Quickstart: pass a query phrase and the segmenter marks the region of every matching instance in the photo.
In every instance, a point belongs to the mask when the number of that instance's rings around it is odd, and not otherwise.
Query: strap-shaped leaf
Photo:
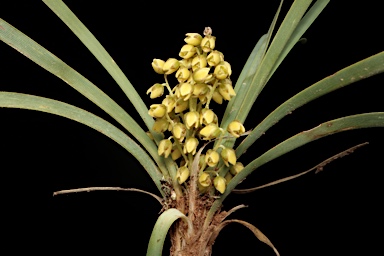
[[[221,195],[219,199],[216,199],[208,213],[203,226],[208,226],[212,219],[214,214],[219,208],[224,200],[241,181],[259,167],[278,157],[317,139],[340,132],[363,128],[384,127],[384,112],[373,112],[371,113],[367,113],[348,116],[336,119],[323,123],[312,129],[301,132],[291,137],[275,146],[245,166],[243,170],[234,176],[228,184],[225,192]]]
[[[148,246],[147,251],[147,256],[161,256],[162,254],[164,242],[170,228],[173,223],[180,218],[188,223],[188,233],[192,233],[192,224],[188,218],[184,214],[178,210],[174,208],[170,208],[162,213],[157,220],[151,235]]]
[[[162,195],[164,196],[160,181],[162,176],[156,165],[147,153],[134,141],[119,129],[105,120],[93,114],[82,109],[66,103],[55,100],[37,96],[25,94],[9,92],[0,92],[0,107],[15,108],[34,110],[59,115],[86,125],[98,131],[115,141],[133,155],[146,170],[156,185]]]
[[[61,0],[43,0],[44,3],[60,18],[81,41],[97,59],[112,77],[120,87],[132,103],[144,121],[149,130],[152,130],[153,124],[153,118],[147,114],[148,110],[138,93],[124,74],[109,54],[100,43],[81,21],[76,16]]]
[[[264,133],[272,126],[284,117],[305,104],[326,94],[368,77],[384,72],[384,52],[382,52],[360,61],[341,70],[332,75],[325,78],[316,83],[295,95],[283,103],[272,112],[258,125],[251,132],[236,149],[236,155],[239,157]]]
[[[168,175],[162,158],[158,157],[157,148],[155,144],[144,131],[128,113],[107,95],[91,82],[43,47],[15,28],[0,18],[0,39],[40,66],[64,81],[98,106],[111,116],[133,135],[150,154],[155,160],[166,177]]]

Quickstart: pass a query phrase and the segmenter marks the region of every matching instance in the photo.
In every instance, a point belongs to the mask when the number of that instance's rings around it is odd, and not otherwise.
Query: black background
[[[57,116],[26,110],[0,109],[1,163],[1,229],[12,250],[55,254],[65,252],[90,254],[105,251],[109,254],[144,255],[151,232],[161,207],[155,200],[144,194],[132,192],[93,192],[51,197],[56,190],[93,186],[115,186],[140,188],[156,193],[156,188],[136,160],[117,144],[96,131],[78,123]],[[267,235],[282,255],[345,255],[349,253],[372,253],[380,250],[383,211],[381,207],[383,190],[381,182],[384,137],[382,127],[345,132],[324,138],[294,151],[262,167],[243,182],[242,187],[255,186],[308,169],[327,158],[354,145],[368,141],[369,145],[359,149],[353,154],[333,162],[325,167],[325,171],[316,175],[312,173],[292,181],[247,195],[232,195],[223,203],[226,210],[238,204],[245,204],[250,206],[235,213],[231,217],[249,221]],[[224,53],[226,60],[232,64],[232,80],[236,81],[242,67],[256,42],[267,31],[279,1],[255,1],[254,7],[247,2],[193,2],[172,4],[167,2],[137,2],[131,8],[119,1],[64,1],[104,46],[143,98],[147,106],[154,103],[144,92],[156,82],[162,82],[162,77],[153,72],[150,64],[153,58],[177,57],[186,32],[202,32],[205,26],[211,26],[216,37],[216,48]],[[353,63],[383,50],[384,41],[380,34],[383,24],[379,3],[332,1],[303,37],[308,39],[307,44],[298,44],[283,62],[258,99],[245,125],[248,130],[252,128],[282,102],[313,83]],[[1,17],[49,50],[102,89],[142,124],[123,92],[98,62],[62,22],[40,1],[7,1],[0,9]],[[346,115],[383,110],[383,74],[351,85],[307,104],[282,120],[254,144],[241,161],[249,161],[288,137],[326,121]],[[60,100],[88,110],[119,126],[105,113],[61,80],[50,74],[2,42],[0,48],[0,90],[33,94]],[[244,227],[235,224],[223,230],[213,248],[213,255],[248,254],[273,255],[273,251],[259,241]],[[285,1],[282,12],[286,13],[292,1]],[[225,105],[214,104],[213,108],[220,113]],[[164,253],[168,254],[168,241]]]

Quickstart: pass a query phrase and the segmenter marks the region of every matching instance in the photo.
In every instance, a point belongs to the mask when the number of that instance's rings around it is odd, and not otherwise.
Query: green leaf
[[[98,106],[111,116],[133,135],[150,154],[165,175],[168,175],[164,164],[163,159],[158,156],[156,145],[128,113],[107,95],[96,86],[61,60],[57,57],[5,21],[0,18],[0,39],[40,66],[61,79],[71,86]]]
[[[120,130],[105,120],[95,115],[75,106],[55,100],[37,96],[25,94],[9,92],[0,92],[0,107],[15,108],[34,110],[59,115],[86,125],[109,137],[120,145],[133,155],[145,169],[152,179],[163,196],[164,196],[160,181],[162,176],[156,165],[147,153],[133,140]]]
[[[163,247],[165,239],[171,226],[176,220],[180,218],[188,223],[188,233],[190,234],[192,231],[192,224],[189,220],[183,213],[178,210],[174,208],[170,208],[161,214],[156,222],[150,238],[147,250],[147,256],[158,256],[162,255]]]
[[[246,90],[247,92],[243,100],[236,102],[229,111],[228,122],[231,120],[238,120],[243,123],[248,115],[256,99],[264,87],[268,79],[270,73],[288,41],[311,2],[310,0],[295,0],[285,17],[264,57],[250,83],[246,88],[241,88],[242,90]]]
[[[96,38],[64,3],[59,0],[43,0],[44,3],[60,18],[81,41],[97,59],[117,83],[132,103],[144,121],[149,130],[152,130],[153,124],[154,122],[152,117],[148,115],[148,110],[140,96],[127,78],[109,54]]]
[[[293,47],[300,39],[305,32],[319,15],[330,1],[331,0],[318,0],[310,9],[304,16],[300,21],[296,28],[293,32],[279,56],[271,71],[267,80],[268,81]]]
[[[278,158],[278,157],[317,139],[340,132],[363,128],[384,127],[384,112],[375,112],[371,113],[367,113],[348,116],[336,119],[323,123],[312,129],[301,132],[291,137],[275,146],[245,166],[243,170],[232,178],[232,179],[228,184],[225,192],[212,206],[213,210],[221,205],[223,201],[239,183],[256,169],[261,166],[274,159]]]
[[[272,126],[284,117],[305,104],[326,94],[368,77],[384,72],[384,52],[382,52],[360,61],[341,70],[332,75],[325,78],[316,83],[295,95],[283,103],[272,112],[258,125],[251,132],[236,149],[236,154],[238,158],[263,134]]]

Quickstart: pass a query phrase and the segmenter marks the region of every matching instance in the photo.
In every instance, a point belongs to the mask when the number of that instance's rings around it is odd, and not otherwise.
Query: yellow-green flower
[[[225,178],[220,176],[216,176],[213,181],[214,185],[214,186],[216,189],[217,190],[222,194],[225,192],[226,186],[226,182]]]
[[[166,158],[171,154],[172,148],[172,142],[168,139],[164,139],[160,141],[158,148],[158,155],[160,156],[164,156]]]
[[[202,39],[200,46],[204,52],[209,52],[215,48],[215,42],[216,38],[214,36],[208,35]]]
[[[198,139],[194,137],[191,137],[187,138],[184,144],[184,146],[183,150],[184,154],[191,153],[193,154],[191,155],[195,155],[197,147],[199,143]]]
[[[187,36],[184,40],[186,43],[191,45],[196,46],[200,45],[202,38],[202,36],[200,34],[196,33],[187,33],[186,36]]]
[[[182,98],[181,98],[176,101],[175,109],[175,113],[180,113],[187,109],[188,109],[189,103],[190,102],[186,101]]]
[[[169,113],[174,109],[176,104],[176,100],[174,96],[167,95],[164,99],[163,98],[162,104],[166,106],[167,112],[168,113]]]
[[[221,104],[222,104],[223,100],[223,96],[219,93],[218,89],[214,89],[216,90],[213,92],[212,98],[216,103]]]
[[[185,182],[188,178],[190,174],[190,173],[189,169],[185,166],[183,166],[179,168],[178,169],[176,173],[176,178],[179,184],[181,184]]]
[[[207,62],[209,66],[217,66],[221,61],[221,57],[219,52],[218,51],[214,51],[210,53],[207,57]]]
[[[166,106],[162,104],[152,104],[148,112],[149,115],[156,118],[160,118],[164,116],[166,112]]]
[[[207,65],[207,60],[205,56],[203,55],[199,55],[195,56],[192,60],[192,70],[194,71],[201,68],[205,68]]]
[[[155,72],[159,74],[164,74],[163,67],[165,62],[163,60],[159,59],[153,59],[153,62],[151,64]]]
[[[189,129],[193,128],[197,129],[199,127],[200,123],[199,118],[200,120],[200,116],[198,112],[196,111],[191,111],[186,113],[185,112],[184,118],[184,122],[188,130]]]
[[[176,90],[176,95],[180,98],[181,98],[185,101],[187,101],[191,96],[193,92],[193,85],[189,83],[183,83],[179,84]]]
[[[164,86],[161,84],[157,83],[155,84],[151,87],[148,89],[146,94],[149,94],[150,92],[150,98],[153,99],[159,97],[161,97],[163,95],[164,91]]]
[[[211,179],[209,174],[205,172],[202,172],[199,177],[199,184],[204,187],[209,187],[211,184]]]
[[[215,151],[211,149],[208,149],[205,155],[205,160],[206,164],[210,167],[215,167],[219,161],[220,159],[220,158],[219,154]]]
[[[223,148],[220,154],[223,160],[225,165],[228,166],[229,166],[229,163],[233,165],[235,165],[237,160],[235,151],[234,149],[225,147],[226,148]]]
[[[225,178],[226,182],[227,185],[231,180],[233,177],[233,175],[229,172],[227,172],[227,173],[224,178]]]
[[[184,67],[180,67],[176,73],[175,75],[177,80],[181,83],[187,81],[190,76],[191,73],[188,68]]]
[[[229,79],[225,79],[224,81],[220,83],[218,87],[218,91],[222,96],[225,100],[229,101],[230,99],[236,95],[236,94],[232,86],[232,84],[230,80]]]
[[[206,125],[213,123],[216,124],[218,123],[218,120],[217,115],[210,109],[204,108],[201,110],[200,117],[200,123]]]
[[[232,175],[236,175],[237,174],[242,170],[244,169],[244,167],[242,163],[240,162],[236,162],[236,164],[231,166],[230,167],[230,172]]]
[[[217,79],[222,80],[228,77],[229,75],[229,71],[227,65],[226,66],[223,62],[223,64],[220,64],[216,66],[214,70],[214,74]]]
[[[163,68],[164,75],[165,74],[170,74],[178,70],[178,69],[180,65],[178,60],[174,58],[170,58],[164,63]]]
[[[210,68],[206,67],[208,68],[202,68],[198,69],[193,72],[193,78],[196,83],[202,83],[209,79],[212,76],[209,74]]]
[[[202,129],[201,129],[199,133],[202,137],[203,135],[203,140],[210,140],[216,138],[221,135],[222,132],[220,128],[215,124],[211,123],[212,124],[209,124]]]
[[[165,118],[157,118],[155,121],[153,126],[153,130],[159,133],[163,133],[163,132],[167,131],[169,124],[167,119]]]
[[[173,127],[172,132],[174,137],[181,142],[183,141],[186,135],[187,128],[186,127],[183,123],[176,123]]]
[[[230,134],[237,138],[241,136],[245,131],[243,124],[236,120],[234,120],[228,125],[227,130]]]
[[[179,56],[184,59],[186,59],[190,58],[195,55],[196,51],[196,50],[195,46],[194,46],[190,44],[185,44],[187,45],[184,45],[181,49],[179,53]]]

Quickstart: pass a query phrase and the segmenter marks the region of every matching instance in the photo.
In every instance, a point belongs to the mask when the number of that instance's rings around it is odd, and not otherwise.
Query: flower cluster
[[[204,32],[204,37],[197,33],[187,33],[184,40],[186,44],[182,46],[178,56],[182,59],[170,58],[165,61],[160,59],[153,59],[152,66],[155,72],[164,75],[165,83],[157,83],[148,89],[147,93],[153,99],[163,96],[166,87],[168,93],[159,104],[151,104],[148,114],[155,118],[153,130],[164,135],[164,139],[158,144],[158,154],[166,158],[169,157],[178,162],[177,179],[179,185],[187,181],[191,172],[192,163],[200,142],[223,138],[225,131],[219,125],[218,117],[209,106],[212,100],[220,105],[224,100],[228,101],[236,95],[230,77],[232,72],[230,64],[224,60],[224,55],[215,49],[216,38],[212,35],[212,31],[208,26]],[[198,185],[201,192],[207,191],[213,187],[220,193],[224,193],[228,181],[244,167],[237,161],[234,149],[220,145],[209,150],[200,155]],[[245,132],[244,126],[238,121],[233,121],[227,126],[227,131],[236,138]],[[221,164],[231,168],[224,178],[217,173]],[[167,75],[174,74],[178,82],[173,88],[169,85]],[[165,133],[170,133],[169,137],[165,139]]]

